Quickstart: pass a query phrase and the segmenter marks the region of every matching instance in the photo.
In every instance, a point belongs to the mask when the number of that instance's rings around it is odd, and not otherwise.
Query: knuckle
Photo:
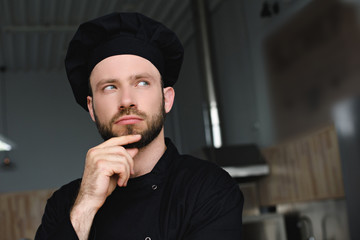
[[[95,162],[95,164],[96,168],[101,169],[103,169],[106,165],[106,161],[102,159],[101,159]]]
[[[88,157],[92,157],[95,153],[96,152],[96,148],[93,148],[89,149],[86,156]]]

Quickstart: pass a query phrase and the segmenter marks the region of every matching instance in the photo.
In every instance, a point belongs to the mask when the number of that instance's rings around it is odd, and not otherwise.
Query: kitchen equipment
[[[287,240],[286,235],[285,229],[285,225],[283,215],[279,214],[271,213],[269,214],[263,214],[256,216],[244,217],[243,222],[243,239],[250,240]],[[293,239],[288,239],[291,240]]]
[[[285,222],[287,238],[293,240],[315,240],[313,229],[313,225],[311,220],[308,216],[304,215],[299,214],[301,213],[295,212],[290,212],[292,213],[287,213],[285,216]]]
[[[232,177],[237,178],[251,177],[267,175],[270,171],[269,167],[261,153],[257,145],[253,144],[243,144],[241,145],[224,146],[220,148],[205,148],[204,152],[207,159],[216,163],[229,173]]]

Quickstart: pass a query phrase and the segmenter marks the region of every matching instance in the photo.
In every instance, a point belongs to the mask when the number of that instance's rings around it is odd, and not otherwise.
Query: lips
[[[126,125],[135,124],[140,122],[144,120],[141,117],[133,115],[126,115],[128,116],[124,116],[120,118],[116,121],[115,120],[115,124]]]

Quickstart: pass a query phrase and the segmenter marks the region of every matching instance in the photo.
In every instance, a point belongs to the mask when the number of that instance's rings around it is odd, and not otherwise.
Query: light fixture
[[[6,97],[6,85],[5,78],[4,74],[6,70],[6,66],[0,66],[0,72],[2,76],[0,80],[1,82],[1,87],[0,85],[1,93],[1,117],[2,127],[0,137],[0,151],[8,151],[6,152],[13,150],[14,146],[15,146],[13,142],[8,139],[4,136],[7,136],[7,111],[6,106],[7,108]]]
[[[7,101],[6,94],[6,82],[5,75],[6,67],[4,66],[0,66],[1,80],[0,78],[1,102],[1,111],[0,115],[2,124],[1,128],[2,126],[0,137],[0,151],[4,152],[4,157],[1,164],[1,168],[7,170],[14,169],[15,166],[11,160],[10,156],[9,155],[10,151],[15,147],[14,143],[7,139],[5,136],[8,136],[7,131],[8,127],[7,126],[7,106],[6,99]]]
[[[0,133],[0,151],[11,151],[14,147],[14,143],[7,139],[3,136]]]

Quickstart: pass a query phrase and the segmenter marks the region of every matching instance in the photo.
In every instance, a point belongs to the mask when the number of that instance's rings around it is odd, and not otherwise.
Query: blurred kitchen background
[[[185,48],[185,58],[179,81],[176,85],[176,103],[166,122],[166,135],[172,138],[181,152],[204,157],[221,165],[237,180],[245,196],[244,221],[244,240],[298,240],[302,239],[341,240],[360,239],[360,230],[357,218],[359,214],[360,152],[360,0],[86,0],[0,0],[0,139],[12,144],[13,148],[0,150],[0,240],[33,239],[47,199],[55,189],[72,180],[81,177],[86,151],[101,142],[95,126],[86,112],[76,104],[66,77],[63,63],[68,43],[80,23],[98,16],[115,11],[137,11],[162,22],[177,33]]]

